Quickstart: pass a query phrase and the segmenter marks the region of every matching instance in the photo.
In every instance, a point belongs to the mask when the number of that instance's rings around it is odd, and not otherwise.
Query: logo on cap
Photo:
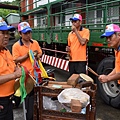
[[[7,24],[1,16],[0,19],[0,26],[7,25]]]
[[[33,31],[32,30],[30,27],[29,23],[27,22],[21,22],[18,26],[18,31],[22,31],[20,32],[25,33],[29,31]]]
[[[75,15],[71,18],[69,19],[72,20],[78,20],[82,21],[82,16],[79,14],[73,14]]]
[[[116,32],[120,32],[120,27],[118,25],[114,24],[110,24],[106,26],[105,33],[104,33],[100,36],[101,38],[108,37],[112,35]]]
[[[1,16],[0,19],[0,30],[3,31],[7,30],[10,31],[14,31],[15,29],[15,27],[7,25],[7,24]]]

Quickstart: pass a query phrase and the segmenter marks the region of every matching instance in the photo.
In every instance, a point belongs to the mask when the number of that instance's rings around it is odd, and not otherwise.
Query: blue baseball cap
[[[68,20],[70,20],[74,21],[78,20],[82,21],[82,16],[79,14],[74,14],[74,16]]]
[[[7,25],[7,23],[2,19],[4,18],[0,17],[0,31],[7,31],[5,30],[10,31],[14,31],[15,29],[15,27]]]
[[[18,31],[22,31],[20,32],[25,33],[29,31],[33,31],[32,30],[28,22],[22,22],[18,24]]]
[[[99,37],[101,38],[108,37],[112,35],[116,32],[120,32],[120,27],[118,25],[114,24],[110,24],[106,26],[105,33],[104,33]]]

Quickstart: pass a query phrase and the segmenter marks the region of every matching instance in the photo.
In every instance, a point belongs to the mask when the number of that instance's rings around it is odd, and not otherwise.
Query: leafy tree
[[[0,8],[0,16],[1,16],[5,19],[6,16],[11,13],[18,13],[20,11],[16,10],[13,10]],[[20,0],[15,0],[11,2],[8,1],[2,2],[1,3],[9,5],[12,5],[19,6],[19,4]]]
[[[0,9],[0,16],[4,18],[9,14],[12,13],[18,13],[18,11],[14,10],[2,9]]]
[[[10,0],[2,2],[3,4],[7,4],[12,5],[19,6],[20,0],[14,0],[11,2],[8,1]]]
[[[13,6],[14,5],[19,6],[20,2],[20,0],[15,0],[11,2]]]

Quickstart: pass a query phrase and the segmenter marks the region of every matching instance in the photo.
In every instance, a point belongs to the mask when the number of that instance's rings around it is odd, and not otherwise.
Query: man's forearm
[[[2,84],[8,82],[8,81],[16,79],[16,77],[14,73],[10,74],[1,76],[0,74],[0,84]]]
[[[110,76],[116,74],[116,72],[114,68],[111,73],[108,74],[108,76]]]
[[[108,81],[107,82],[111,81],[120,80],[120,73],[116,73],[116,74],[108,76]]]
[[[81,44],[82,45],[86,44],[87,40],[86,42],[86,39],[81,37],[77,30],[76,29],[75,33],[78,39]]]
[[[16,65],[17,63],[21,63],[25,61],[29,56],[29,54],[27,54],[23,56],[16,59],[15,61]]]

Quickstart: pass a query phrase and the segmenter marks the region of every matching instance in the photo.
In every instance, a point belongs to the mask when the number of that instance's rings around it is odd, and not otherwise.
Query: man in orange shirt
[[[14,60],[17,63],[21,63],[21,65],[25,66],[33,77],[35,77],[34,74],[34,69],[30,60],[29,54],[29,50],[32,50],[33,52],[35,51],[37,53],[36,58],[39,59],[42,55],[42,51],[37,41],[32,39],[32,28],[31,30],[30,26],[28,22],[21,22],[18,26],[18,30],[21,37],[20,40],[15,43],[12,48],[12,52]],[[32,92],[28,94],[25,100],[26,110],[27,110],[26,119],[29,120],[33,120],[33,109],[34,97],[34,93],[32,90]]]
[[[72,28],[71,26],[72,31],[69,33],[68,38],[68,46],[66,46],[66,51],[68,51],[70,57],[69,62],[69,70],[71,76],[74,72],[74,74],[86,73],[86,62],[87,64],[86,60],[87,62],[86,57],[86,49],[87,43],[89,40],[90,33],[88,29],[84,28],[81,26],[82,22],[82,16],[78,14],[73,14],[75,15],[71,18],[70,19],[72,23]]]
[[[21,68],[16,68],[16,66],[13,60],[12,56],[7,48],[4,47],[5,41],[8,41],[9,37],[9,31],[12,31],[16,29],[12,26],[8,26],[4,20],[0,17],[0,91],[1,89],[0,96],[0,120],[13,120],[13,109],[12,100],[10,99],[11,97],[14,93],[14,87],[15,79],[20,77],[22,73],[21,72]]]
[[[120,27],[118,25],[114,24],[109,24],[111,25],[107,25],[106,28],[105,33],[101,35],[101,39],[102,38],[106,37],[106,39],[108,43],[108,45],[109,43],[111,47],[115,49],[115,59],[116,57],[115,62],[115,67],[112,72],[107,75],[100,75],[98,79],[103,83],[115,80],[118,80],[118,84],[120,84]]]

